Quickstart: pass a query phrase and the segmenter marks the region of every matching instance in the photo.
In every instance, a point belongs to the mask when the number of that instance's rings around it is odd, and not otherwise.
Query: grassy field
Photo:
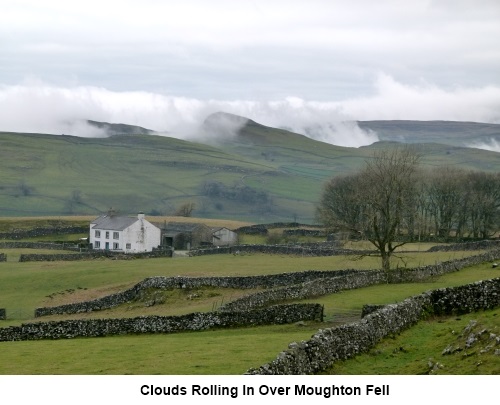
[[[256,367],[272,360],[293,341],[307,340],[318,329],[332,326],[358,318],[363,303],[378,304],[393,303],[427,290],[490,278],[498,277],[499,271],[486,264],[432,279],[424,283],[376,286],[343,292],[307,301],[325,305],[325,322],[278,326],[216,330],[202,332],[165,335],[150,335],[30,342],[0,342],[3,359],[0,363],[0,374],[155,374],[178,375],[212,374],[216,375],[241,374],[251,367]],[[34,307],[73,302],[105,295],[127,288],[148,276],[250,275],[278,273],[313,269],[332,270],[349,268],[368,269],[378,267],[378,258],[368,257],[354,261],[348,257],[322,257],[316,258],[253,254],[237,256],[225,255],[184,258],[125,261],[102,260],[75,262],[20,263],[10,262],[0,263],[0,306],[17,315],[6,321],[0,321],[0,328],[31,320]],[[140,314],[177,314],[195,311],[209,311],[224,300],[229,300],[249,291],[202,289],[188,292],[198,294],[198,300],[188,299],[185,293],[167,293],[165,304],[145,309],[140,302],[115,308],[92,316],[109,317],[136,316]],[[478,252],[422,253],[402,253],[410,266],[456,258]],[[445,372],[460,374],[474,373],[468,368],[459,369],[449,365]],[[417,330],[417,334],[433,334],[432,330]],[[478,371],[488,373],[496,370],[484,367]],[[395,372],[413,374],[415,368]],[[387,355],[387,349],[373,349],[381,352]],[[337,368],[331,372],[348,373]],[[433,328],[433,322],[427,322],[429,328]],[[349,368],[349,361],[341,366]],[[358,368],[354,373],[361,374]]]
[[[374,269],[379,267],[379,258],[373,257],[354,258],[349,256],[323,257],[308,257],[280,255],[251,254],[227,255],[203,256],[188,258],[161,258],[146,260],[121,261],[102,259],[73,262],[30,262],[22,263],[9,261],[0,264],[0,307],[25,314],[12,320],[14,321],[30,319],[36,307],[73,302],[95,298],[128,288],[147,277],[154,276],[232,276],[274,274],[310,270]],[[410,267],[463,257],[475,253],[471,252],[429,253],[403,253],[399,262],[402,267],[404,262]],[[212,301],[206,301],[205,310],[209,310],[220,301],[222,297],[213,297]],[[13,253],[9,248],[0,251],[6,253],[8,258]],[[13,250],[19,254],[22,250]]]

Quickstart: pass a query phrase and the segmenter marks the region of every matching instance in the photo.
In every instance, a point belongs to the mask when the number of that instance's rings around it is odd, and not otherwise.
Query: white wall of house
[[[150,251],[160,245],[161,237],[161,232],[159,228],[144,219],[141,219],[122,231],[122,235],[124,246],[124,251],[128,253],[131,252],[139,252]]]

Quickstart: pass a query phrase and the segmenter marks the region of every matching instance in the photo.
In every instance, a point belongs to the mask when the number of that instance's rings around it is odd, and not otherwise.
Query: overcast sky
[[[207,114],[220,110],[241,114],[267,125],[286,126],[303,133],[313,127],[324,129],[312,135],[338,144],[357,145],[372,142],[374,137],[338,123],[348,120],[401,119],[474,121],[500,123],[500,0],[438,0],[434,1],[366,0],[204,0],[106,0],[44,1],[0,0],[0,130],[43,132],[67,131],[89,136],[88,128],[80,128],[71,123],[81,118],[141,125],[155,130],[181,134],[194,131]]]

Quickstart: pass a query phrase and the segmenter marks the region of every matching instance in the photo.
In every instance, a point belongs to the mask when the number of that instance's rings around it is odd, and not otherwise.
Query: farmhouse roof
[[[111,230],[121,231],[127,228],[139,220],[137,217],[129,217],[109,215],[107,214],[99,217],[92,221],[94,225],[92,229]]]

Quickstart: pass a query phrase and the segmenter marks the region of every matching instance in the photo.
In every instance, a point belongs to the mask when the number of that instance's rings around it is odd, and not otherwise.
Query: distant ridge
[[[105,131],[108,136],[138,135],[154,135],[158,132],[149,129],[134,125],[122,124],[118,123],[98,122],[100,121],[87,120],[88,124],[94,127]]]
[[[364,130],[375,131],[381,141],[393,141],[407,143],[437,143],[455,146],[470,146],[476,144],[488,144],[493,141],[500,142],[500,124],[481,123],[475,122],[447,121],[428,121],[406,120],[377,120],[373,121],[357,121],[359,127]]]

